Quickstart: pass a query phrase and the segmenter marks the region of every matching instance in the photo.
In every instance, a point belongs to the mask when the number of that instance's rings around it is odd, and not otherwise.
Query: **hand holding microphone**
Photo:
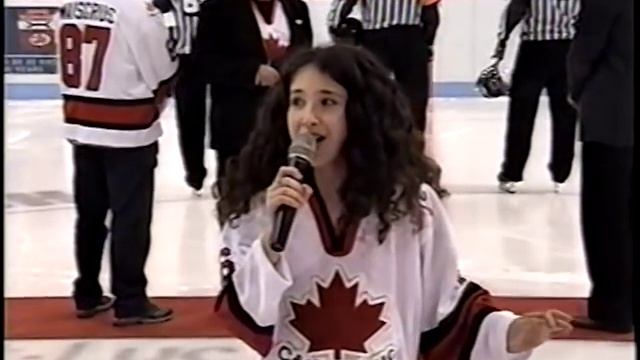
[[[266,203],[267,209],[273,216],[273,224],[268,241],[269,248],[276,253],[283,251],[286,245],[293,220],[297,209],[305,205],[313,192],[310,186],[305,184],[303,175],[312,167],[311,162],[316,146],[316,140],[313,135],[306,133],[294,138],[289,149],[289,166],[284,166],[280,168],[273,182],[266,191]]]
[[[285,206],[295,209],[297,209],[305,205],[312,193],[311,187],[303,183],[303,177],[299,170],[292,166],[282,166],[279,170],[274,181],[267,190],[266,197],[266,205],[269,213],[275,214],[280,207]]]

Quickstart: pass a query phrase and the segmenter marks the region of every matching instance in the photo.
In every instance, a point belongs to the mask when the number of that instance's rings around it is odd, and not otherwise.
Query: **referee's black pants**
[[[180,149],[186,174],[186,182],[195,189],[200,189],[207,174],[205,163],[206,109],[207,84],[201,73],[198,72],[199,67],[195,66],[193,55],[179,55],[179,69],[175,92],[177,121]]]
[[[564,183],[570,174],[574,155],[576,124],[576,111],[568,102],[566,59],[571,40],[553,40],[551,41],[523,41],[520,45],[512,78],[508,114],[504,160],[501,171],[498,177],[500,181],[523,181],[523,173],[530,151],[534,123],[542,90],[546,88],[549,99],[552,125],[551,159],[548,165],[553,182]]]
[[[631,210],[633,159],[633,147],[617,147],[595,142],[583,142],[582,152],[581,223],[588,271],[591,279],[592,287],[588,303],[588,314],[591,319],[605,324],[613,328],[630,330],[633,317],[632,288],[633,245]]]
[[[428,70],[428,47],[424,38],[424,32],[420,26],[394,26],[384,29],[364,30],[362,34],[362,46],[376,55],[393,73],[396,80],[409,99],[417,128],[423,133],[426,128],[426,111],[429,94],[429,85],[430,81]]]
[[[148,300],[146,292],[147,280],[144,270],[150,247],[150,228],[152,216],[154,185],[154,172],[157,164],[158,142],[146,146],[131,148],[113,148],[82,145],[73,145],[74,178],[73,184],[77,215],[75,231],[75,254],[78,276],[74,283],[73,297],[77,309],[84,310],[97,306],[103,294],[99,279],[105,242],[109,233],[111,240],[110,252],[111,268],[111,289],[116,298],[114,307],[117,317],[137,316],[145,311]],[[111,210],[112,218],[108,228],[105,223],[108,210]]]

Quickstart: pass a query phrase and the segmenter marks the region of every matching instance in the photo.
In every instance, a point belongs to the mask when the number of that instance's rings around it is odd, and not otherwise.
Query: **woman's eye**
[[[337,104],[337,101],[333,100],[335,99],[328,98],[324,98],[326,99],[322,99],[321,104],[324,106],[333,106]]]
[[[290,104],[296,107],[299,107],[304,105],[304,100],[302,98],[296,97],[297,98],[293,98],[290,100]]]

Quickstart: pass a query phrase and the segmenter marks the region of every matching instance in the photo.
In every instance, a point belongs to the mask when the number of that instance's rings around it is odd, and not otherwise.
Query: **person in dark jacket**
[[[279,68],[287,57],[297,49],[310,47],[312,43],[312,33],[308,7],[302,0],[207,0],[201,6],[195,49],[197,61],[201,74],[210,83],[212,96],[216,101],[211,120],[211,147],[217,151],[218,169],[217,167],[218,180],[224,175],[227,161],[240,152],[253,128],[258,107],[266,91],[279,81]]]
[[[631,193],[632,182],[634,110],[633,39],[633,0],[583,0],[577,31],[568,56],[569,99],[577,106],[582,144],[582,184],[581,195],[582,229],[588,269],[592,284],[588,305],[588,318],[576,320],[575,325],[614,332],[625,333],[632,331],[632,260]]]

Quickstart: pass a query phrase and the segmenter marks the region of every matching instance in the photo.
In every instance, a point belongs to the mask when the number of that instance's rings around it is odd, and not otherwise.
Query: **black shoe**
[[[195,192],[198,192],[202,190],[205,177],[206,176],[199,176],[187,175],[185,179],[186,182],[188,186],[192,188]]]
[[[112,308],[114,303],[114,299],[108,296],[102,296],[97,305],[89,308],[77,309],[76,314],[77,318],[84,319],[91,318],[100,313],[107,311]]]
[[[630,324],[625,325],[623,324],[610,324],[593,320],[587,317],[579,316],[572,321],[572,325],[577,328],[580,328],[593,330],[609,332],[619,334],[628,334],[633,332],[633,326]]]
[[[173,315],[173,310],[169,309],[163,309],[151,303],[147,303],[145,310],[141,314],[130,316],[120,317],[116,317],[113,323],[114,326],[119,327],[147,324],[153,324],[165,322],[171,320]]]

